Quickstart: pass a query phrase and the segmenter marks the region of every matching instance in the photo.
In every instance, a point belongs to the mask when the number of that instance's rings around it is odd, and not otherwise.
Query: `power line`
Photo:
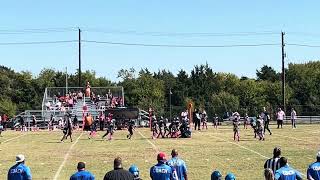
[[[0,45],[29,45],[44,44],[58,44],[65,43],[78,42],[78,40],[64,40],[60,41],[42,41],[26,42],[8,42],[0,43]]]
[[[269,46],[276,46],[281,45],[278,43],[273,43],[255,44],[239,44],[221,45],[186,45],[168,44],[153,44],[135,43],[129,43],[119,42],[103,41],[85,40],[81,40],[84,42],[90,43],[105,44],[115,45],[134,46],[155,47],[159,47],[178,48],[221,48],[240,47],[250,47]]]
[[[88,29],[84,29],[84,31],[89,32],[93,32],[111,34],[123,34],[128,35],[147,36],[169,36],[167,37],[174,36],[182,36],[186,37],[187,36],[191,37],[200,36],[249,36],[268,35],[277,35],[280,33],[278,32],[273,31],[257,32],[241,32],[223,33],[203,32],[184,32],[186,33],[180,32],[142,32],[131,30],[125,30],[127,31],[119,30],[112,30],[98,29],[94,29],[86,28]]]
[[[288,43],[285,45],[293,46],[306,47],[315,48],[319,48],[320,46],[320,45],[314,45],[304,44],[292,43]]]
[[[76,31],[76,29],[72,27],[68,27],[70,28],[51,28],[35,29],[15,29],[17,30],[11,29],[0,29],[0,34],[10,35],[11,34],[29,34],[46,33],[54,33],[65,32],[69,32]]]

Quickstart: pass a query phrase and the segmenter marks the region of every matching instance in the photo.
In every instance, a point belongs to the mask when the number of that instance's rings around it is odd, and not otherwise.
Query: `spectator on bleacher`
[[[170,159],[167,163],[171,168],[172,166],[172,168],[179,180],[188,180],[187,175],[187,169],[186,165],[184,161],[178,157],[178,151],[175,149],[173,149],[171,153],[172,159]]]
[[[294,109],[293,107],[291,110],[291,118],[292,128],[296,128],[296,124],[297,114],[295,110]]]
[[[51,110],[51,103],[49,101],[45,103],[46,109],[47,110]]]
[[[85,92],[85,97],[90,97],[91,93],[91,88],[90,83],[91,82],[87,81]]]
[[[32,177],[31,172],[29,167],[25,165],[25,156],[21,154],[20,154],[16,156],[16,164],[9,169],[8,174],[8,180],[32,180]]]
[[[79,91],[77,95],[77,99],[82,99],[83,98],[83,94],[82,91]]]
[[[169,180],[173,179],[173,170],[170,166],[166,165],[166,155],[162,152],[161,152],[157,155],[157,159],[158,163],[152,167],[151,166],[150,172],[150,176],[152,180]]]
[[[90,173],[91,172],[85,170],[85,163],[83,162],[79,162],[77,166],[77,168],[78,172],[77,172],[70,177],[70,180],[93,180],[95,179],[94,175]]]
[[[280,166],[281,168],[276,171],[275,176],[275,180],[302,180],[302,176],[301,176],[300,172],[299,172],[294,169],[290,167],[289,166],[287,162],[287,158],[283,157],[281,157],[279,161],[280,161]]]
[[[56,104],[57,109],[60,110],[62,105],[62,104],[59,100]]]
[[[225,180],[236,180],[236,178],[234,174],[232,173],[228,173],[225,178]]]
[[[124,169],[123,168],[122,163],[122,159],[119,157],[118,157],[114,159],[114,170],[107,172],[104,177],[104,180],[132,180],[134,179],[134,175],[130,173],[130,172]]]
[[[220,172],[221,171],[216,170],[212,172],[214,173],[211,174],[211,180],[222,180],[222,176]]]
[[[132,175],[133,173],[134,179],[135,180],[141,180],[139,173],[139,168],[135,165],[131,165],[129,169],[128,170]]]
[[[278,130],[280,125],[282,129],[283,123],[284,118],[285,120],[285,112],[280,108],[278,108],[277,117],[277,126]]]
[[[280,167],[280,161],[279,161],[281,154],[281,148],[279,147],[275,147],[273,151],[273,158],[268,159],[265,163],[264,166],[265,169],[268,168],[272,169],[273,173],[275,173],[277,169],[278,170]]]
[[[264,174],[265,180],[274,180],[274,174],[272,170],[273,169],[267,168],[264,170]]]
[[[317,161],[309,165],[307,172],[307,179],[310,180],[320,180],[320,150],[317,154],[316,159]]]

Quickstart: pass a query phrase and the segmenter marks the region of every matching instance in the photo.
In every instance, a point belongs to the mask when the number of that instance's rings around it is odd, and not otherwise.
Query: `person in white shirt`
[[[278,129],[280,125],[281,127],[281,129],[283,125],[283,121],[285,118],[285,112],[280,108],[278,108],[277,117],[277,127]]]
[[[291,118],[292,128],[296,128],[296,122],[297,114],[295,110],[294,109],[293,107],[291,110]]]

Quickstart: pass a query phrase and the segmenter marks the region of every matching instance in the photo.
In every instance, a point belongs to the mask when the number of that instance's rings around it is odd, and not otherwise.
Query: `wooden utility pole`
[[[78,56],[79,60],[78,75],[78,81],[79,79],[78,85],[79,87],[83,87],[81,85],[81,31],[79,27],[78,29],[78,34],[79,38],[78,41],[79,39],[78,45],[79,45],[78,49],[79,53]]]
[[[285,48],[284,37],[285,33],[283,32],[281,32],[281,40],[282,56],[282,100],[283,110],[286,111],[285,96],[285,78],[286,80],[285,75],[285,63],[284,61],[285,57],[285,53],[284,46]]]

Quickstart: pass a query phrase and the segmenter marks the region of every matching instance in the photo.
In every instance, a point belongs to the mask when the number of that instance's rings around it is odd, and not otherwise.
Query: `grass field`
[[[210,175],[213,169],[218,168],[224,175],[228,172],[232,172],[240,179],[246,180],[253,179],[262,179],[263,165],[266,159],[272,156],[272,151],[275,146],[281,146],[284,155],[288,158],[290,165],[297,169],[305,175],[308,164],[315,160],[315,154],[320,148],[320,125],[298,125],[298,129],[293,129],[288,125],[281,129],[275,129],[275,125],[270,127],[273,132],[272,136],[266,135],[266,141],[259,141],[253,138],[252,129],[240,130],[241,138],[240,142],[233,142],[231,126],[223,126],[216,130],[211,127],[207,130],[198,132],[194,132],[191,139],[160,139],[154,140],[150,138],[151,132],[147,129],[137,129],[132,140],[126,140],[127,131],[116,131],[113,141],[105,141],[100,138],[103,132],[99,132],[97,137],[93,139],[88,139],[87,134],[80,132],[74,132],[74,141],[72,144],[69,140],[64,143],[59,143],[62,133],[61,131],[51,132],[45,131],[24,133],[12,131],[3,132],[3,137],[0,137],[0,179],[6,179],[7,170],[15,163],[15,155],[21,153],[26,156],[26,163],[31,169],[33,175],[33,179],[58,179],[67,180],[76,170],[76,165],[78,161],[85,161],[87,164],[87,170],[91,171],[96,177],[96,179],[103,179],[104,174],[113,168],[113,159],[118,156],[122,157],[125,169],[132,164],[136,164],[139,168],[143,180],[149,179],[149,168],[156,163],[156,151],[162,151],[169,155],[172,148],[178,149],[182,159],[184,159],[188,167],[189,179],[194,180],[210,179]]]

